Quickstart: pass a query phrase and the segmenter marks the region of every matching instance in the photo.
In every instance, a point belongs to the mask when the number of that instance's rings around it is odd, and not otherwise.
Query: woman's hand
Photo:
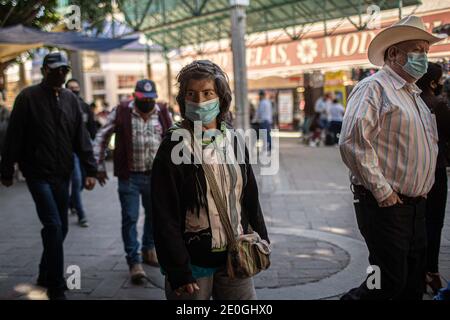
[[[175,290],[175,294],[178,296],[179,296],[183,293],[187,293],[191,295],[195,293],[195,291],[199,291],[200,289],[197,283],[193,282],[195,283],[192,283],[186,284],[182,286]]]

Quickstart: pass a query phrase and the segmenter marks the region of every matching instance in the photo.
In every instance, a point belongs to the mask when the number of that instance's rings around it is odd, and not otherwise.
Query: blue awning
[[[87,37],[76,32],[48,32],[26,27],[22,25],[11,26],[13,27],[0,28],[0,62],[8,60],[27,50],[47,45],[69,50],[87,50],[104,52],[120,48],[139,39],[131,38],[120,39]]]

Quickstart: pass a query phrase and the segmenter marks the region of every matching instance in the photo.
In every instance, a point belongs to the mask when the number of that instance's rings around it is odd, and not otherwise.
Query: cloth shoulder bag
[[[269,243],[265,240],[261,239],[260,235],[255,231],[235,237],[229,217],[227,213],[227,203],[226,196],[220,191],[211,166],[212,165],[203,163],[202,166],[207,180],[222,223],[226,234],[228,245],[227,251],[228,251],[227,263],[226,267],[229,278],[246,278],[251,277],[270,267],[270,257],[271,249]]]

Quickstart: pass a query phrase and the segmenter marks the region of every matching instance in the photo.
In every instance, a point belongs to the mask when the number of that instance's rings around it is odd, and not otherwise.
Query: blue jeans
[[[68,231],[68,217],[69,183],[68,179],[56,178],[51,182],[40,180],[27,179],[27,184],[34,201],[39,219],[43,226],[41,233],[43,244],[43,252],[39,268],[39,278],[47,283],[48,287],[58,289],[62,288],[65,284],[64,277],[64,260],[63,243]]]
[[[150,184],[151,176],[139,173],[131,173],[129,180],[119,179],[118,192],[122,210],[122,235],[127,262],[130,266],[134,264],[141,263],[142,259],[139,253],[139,249],[140,245],[138,239],[137,228],[137,224],[139,216],[140,202],[140,195],[142,198],[142,202],[145,212],[144,230],[142,240],[142,251],[153,249],[155,245],[153,235],[152,215],[151,194]]]
[[[84,220],[85,218],[85,214],[81,198],[81,192],[83,188],[83,177],[78,156],[74,153],[74,167],[72,175],[71,184],[70,207],[75,209],[77,213],[79,221]]]
[[[272,142],[270,132],[271,134],[271,128],[272,124],[268,121],[266,120],[262,122],[261,121],[259,128],[260,129],[265,129],[267,132],[267,141],[264,141],[264,142],[266,146],[268,151],[271,151]]]

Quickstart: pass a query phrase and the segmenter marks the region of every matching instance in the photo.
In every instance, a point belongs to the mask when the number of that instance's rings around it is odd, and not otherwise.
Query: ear
[[[436,89],[438,85],[438,83],[434,80],[433,79],[430,83],[430,87],[433,89]]]
[[[396,60],[395,59],[395,57],[397,53],[397,51],[395,47],[392,46],[388,48],[388,52],[387,55],[388,61]]]

